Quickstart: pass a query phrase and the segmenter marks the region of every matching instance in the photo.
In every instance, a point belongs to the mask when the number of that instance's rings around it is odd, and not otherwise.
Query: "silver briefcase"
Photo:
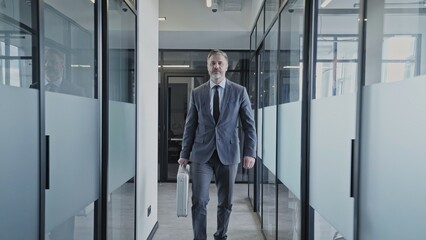
[[[189,176],[190,166],[187,164],[185,168],[181,166],[180,165],[178,170],[177,177],[177,183],[176,200],[177,216],[180,217],[187,217],[188,213],[188,200],[189,180]]]

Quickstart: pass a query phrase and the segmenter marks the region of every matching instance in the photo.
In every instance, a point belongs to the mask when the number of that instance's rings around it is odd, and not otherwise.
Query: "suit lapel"
[[[214,125],[215,123],[215,121],[210,111],[210,85],[209,81],[206,82],[203,87],[202,93],[204,97],[202,97],[203,101],[202,106],[207,106],[202,110],[207,111],[207,115],[208,115],[210,120]]]
[[[226,85],[224,91],[223,98],[221,104],[221,108],[219,119],[218,121],[220,122],[224,115],[229,105],[228,103],[232,92],[232,87],[233,87],[231,82],[227,78]]]

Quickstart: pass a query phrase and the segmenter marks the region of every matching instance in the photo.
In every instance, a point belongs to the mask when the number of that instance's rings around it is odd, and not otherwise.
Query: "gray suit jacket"
[[[212,155],[213,151],[217,149],[218,155],[222,163],[225,165],[235,164],[240,162],[240,148],[237,125],[240,119],[244,133],[244,145],[243,152],[244,156],[249,156],[256,157],[256,137],[255,124],[252,112],[251,105],[247,92],[245,88],[237,84],[227,80],[222,99],[220,116],[217,125],[216,125],[210,110],[210,90],[209,81],[196,88],[192,92],[191,101],[187,115],[183,138],[182,150],[180,154],[181,158],[189,159],[192,162],[206,163]]]

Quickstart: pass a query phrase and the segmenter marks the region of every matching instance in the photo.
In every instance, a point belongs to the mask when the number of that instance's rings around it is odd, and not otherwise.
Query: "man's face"
[[[208,69],[209,74],[212,80],[217,84],[224,80],[226,71],[227,71],[228,67],[228,63],[225,57],[220,54],[216,54],[214,55],[213,55],[209,58],[207,63]]]
[[[56,81],[63,77],[62,74],[63,76],[64,65],[63,60],[61,60],[59,56],[53,55],[49,56],[46,56],[45,69],[45,73],[48,81]]]

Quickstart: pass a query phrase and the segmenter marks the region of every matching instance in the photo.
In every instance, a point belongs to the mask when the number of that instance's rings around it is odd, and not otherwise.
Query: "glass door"
[[[193,89],[208,81],[208,76],[168,76],[167,78],[167,112],[166,117],[167,121],[166,128],[167,129],[166,133],[167,139],[166,158],[167,162],[163,161],[163,165],[162,167],[167,169],[167,180],[176,180],[178,165],[177,160],[178,160],[182,145],[182,141],[186,115],[190,101],[191,93]]]
[[[42,68],[40,85],[36,86],[44,89],[45,105],[45,130],[47,150],[47,181],[45,205],[45,239],[53,240],[58,239],[94,239],[94,202],[99,198],[99,173],[100,169],[99,138],[100,134],[99,125],[100,104],[97,95],[95,71],[95,6],[91,1],[83,0],[70,1],[66,0],[45,0],[43,4],[43,11],[44,17],[41,21],[44,32],[42,39],[44,47],[42,51],[44,62]]]
[[[301,239],[301,180],[302,118],[302,104],[301,97],[303,74],[303,57],[304,51],[303,47],[304,29],[304,0],[297,0],[291,4],[287,4],[280,15],[280,38],[278,70],[279,71],[278,86],[277,148],[278,214],[278,234],[277,239],[286,239],[297,240]],[[297,7],[298,11],[291,11]]]
[[[0,234],[0,239],[20,239],[37,240],[39,235],[39,150],[39,98],[39,90],[29,87],[38,81],[35,67],[38,63],[36,39],[37,39],[35,24],[32,20],[36,11],[36,4],[28,4],[23,1],[3,1],[0,10],[0,118]]]
[[[423,228],[425,222],[426,209],[423,205],[426,201],[425,181],[426,131],[424,125],[426,118],[426,52],[425,29],[426,14],[424,2],[399,1],[398,3],[389,0],[373,1],[366,1],[368,23],[365,30],[366,49],[364,78],[366,83],[362,88],[361,131],[359,221],[359,239],[386,239],[390,240],[405,239],[421,239],[426,237]]]
[[[310,104],[310,138],[309,201],[314,224],[313,229],[314,239],[343,239],[350,240],[354,239],[354,200],[351,189],[353,175],[352,160],[356,135],[357,105],[357,89],[358,45],[359,1],[352,2],[334,1],[320,1],[316,17],[318,29],[315,38],[315,77],[312,81],[312,97]]]
[[[136,16],[132,10],[121,0],[108,0],[108,41],[109,45],[108,54],[108,87],[109,93],[108,110],[108,120],[109,124],[108,129],[108,187],[107,220],[107,239],[112,240],[117,240],[124,239],[128,240],[135,239],[136,189],[135,181],[136,171],[136,87],[137,83],[136,78]]]

